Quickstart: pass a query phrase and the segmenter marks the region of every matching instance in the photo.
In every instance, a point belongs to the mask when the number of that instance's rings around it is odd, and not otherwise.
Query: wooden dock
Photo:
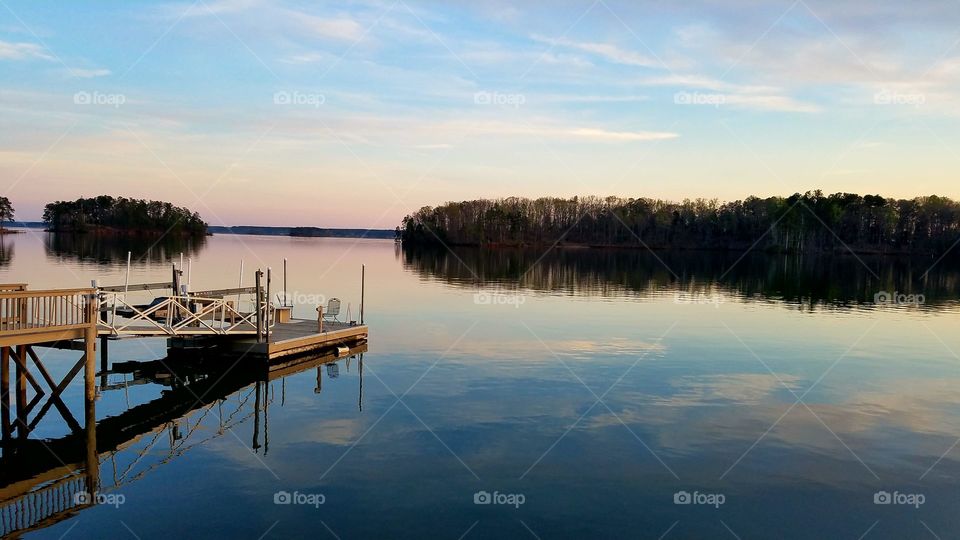
[[[322,329],[318,328],[318,322],[314,320],[292,319],[288,322],[277,324],[271,329],[269,339],[258,343],[252,338],[230,340],[231,351],[267,358],[271,360],[287,356],[304,354],[326,349],[332,349],[342,347],[352,347],[367,340],[369,328],[365,325],[351,325],[347,323],[325,322]]]
[[[361,300],[359,321],[339,322],[339,299],[328,303],[328,313],[324,313],[325,306],[312,306],[318,314],[315,320],[292,319],[293,305],[271,303],[270,272],[256,271],[254,286],[192,292],[178,282],[182,271],[174,267],[172,282],[100,287],[96,282],[88,289],[30,290],[26,284],[0,284],[0,426],[5,442],[15,435],[25,439],[51,408],[56,408],[73,431],[82,431],[81,424],[73,416],[60,397],[68,386],[83,370],[86,400],[91,403],[96,399],[96,351],[99,341],[102,373],[108,370],[107,348],[110,340],[167,337],[170,350],[201,348],[206,350],[215,349],[230,358],[240,357],[265,365],[282,358],[284,362],[296,356],[327,353],[338,356],[367,342],[368,328],[363,322],[363,305]],[[50,347],[83,352],[79,359],[59,382],[53,379],[33,347]],[[128,292],[161,291],[148,305],[138,304],[129,299]],[[93,415],[92,406],[85,421],[89,423]],[[253,306],[247,312],[240,308],[242,304]],[[17,407],[11,407],[11,392]]]
[[[3,439],[0,466],[0,535],[18,534],[48,526],[97,503],[89,497],[101,489],[100,463],[106,453],[114,453],[130,444],[131,436],[169,428],[177,417],[256,381],[254,417],[259,427],[260,404],[268,381],[314,366],[318,371],[316,392],[320,392],[320,366],[359,354],[362,392],[362,352],[366,350],[368,327],[363,324],[363,273],[358,321],[339,321],[340,300],[333,299],[324,306],[308,306],[318,314],[315,319],[294,319],[286,295],[272,302],[270,272],[255,271],[255,286],[196,291],[180,284],[183,272],[174,265],[171,282],[135,284],[122,285],[73,289],[31,290],[26,283],[0,284],[0,435]],[[108,375],[116,373],[108,361],[107,348],[111,340],[167,337],[169,353],[195,348],[203,349],[203,360],[225,372],[201,382],[199,387],[176,388],[152,403],[135,407],[122,415],[97,422],[95,409],[100,393],[116,389],[108,383]],[[79,352],[79,356],[59,381],[52,376],[36,346]],[[39,422],[52,410],[59,412],[71,433],[58,440],[39,441],[29,438]],[[63,401],[64,390],[83,372],[83,423],[77,420]],[[157,291],[147,305],[130,299],[137,293]],[[163,368],[177,361],[177,355],[169,354]],[[186,357],[176,370],[192,365]],[[97,374],[97,347],[100,351],[100,372]],[[266,404],[262,411],[266,430]],[[255,429],[254,448],[259,447]]]

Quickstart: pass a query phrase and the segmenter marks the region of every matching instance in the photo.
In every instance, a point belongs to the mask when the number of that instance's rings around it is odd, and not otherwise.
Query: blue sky
[[[960,160],[956,123],[960,105],[960,2],[709,1],[665,2],[570,1],[490,2],[197,0],[178,2],[71,2],[0,0],[0,175],[21,219],[38,219],[45,201],[106,193],[169,200],[198,210],[211,224],[247,224],[394,227],[403,215],[423,205],[480,197],[582,194],[727,199],[819,189],[908,197],[933,193],[960,198],[956,174]]]

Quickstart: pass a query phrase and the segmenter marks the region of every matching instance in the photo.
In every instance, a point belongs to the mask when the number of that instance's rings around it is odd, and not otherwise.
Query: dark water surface
[[[58,515],[25,535],[46,538],[949,538],[960,536],[960,311],[960,273],[950,261],[693,253],[653,254],[636,251],[505,251],[405,252],[390,241],[222,236],[187,246],[56,239],[33,231],[2,238],[0,282],[29,282],[34,289],[123,283],[126,250],[135,252],[131,282],[165,281],[182,250],[191,263],[193,288],[235,287],[242,258],[248,286],[255,268],[290,263],[288,291],[297,304],[295,316],[314,319],[316,300],[337,295],[356,315],[360,297],[360,264],[367,264],[366,322],[372,327],[368,352],[261,382],[247,363],[195,368],[166,359],[164,339],[111,341],[110,360],[114,370],[95,405],[101,437],[116,439],[117,449],[97,455],[103,504]],[[37,464],[46,461],[69,430],[54,408],[32,433]],[[8,482],[1,495],[3,531],[17,529],[10,517],[41,509],[10,507],[24,483]],[[72,367],[77,352],[38,349],[55,377]],[[83,386],[79,378],[62,396],[75,417],[83,419]],[[76,456],[66,449],[60,476],[67,476]],[[130,407],[141,412],[135,427],[123,424]],[[7,468],[4,479],[24,472]]]

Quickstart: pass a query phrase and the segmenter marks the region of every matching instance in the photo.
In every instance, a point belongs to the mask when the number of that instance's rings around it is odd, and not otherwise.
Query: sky
[[[212,225],[279,225],[392,228],[418,207],[475,198],[591,195],[680,199],[784,195],[816,189],[909,197],[936,194],[959,199],[960,2],[687,0],[683,2],[598,0],[505,2],[386,0],[315,2],[284,0],[108,1],[0,0],[0,181],[22,220],[38,220],[46,202],[103,194],[164,200],[196,210]]]

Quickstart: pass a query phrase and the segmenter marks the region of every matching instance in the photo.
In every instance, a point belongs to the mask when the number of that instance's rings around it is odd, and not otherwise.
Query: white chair
[[[341,304],[340,299],[336,298],[331,298],[328,302],[327,307],[323,309],[322,315],[324,320],[331,320],[339,323],[338,318],[340,312]]]

